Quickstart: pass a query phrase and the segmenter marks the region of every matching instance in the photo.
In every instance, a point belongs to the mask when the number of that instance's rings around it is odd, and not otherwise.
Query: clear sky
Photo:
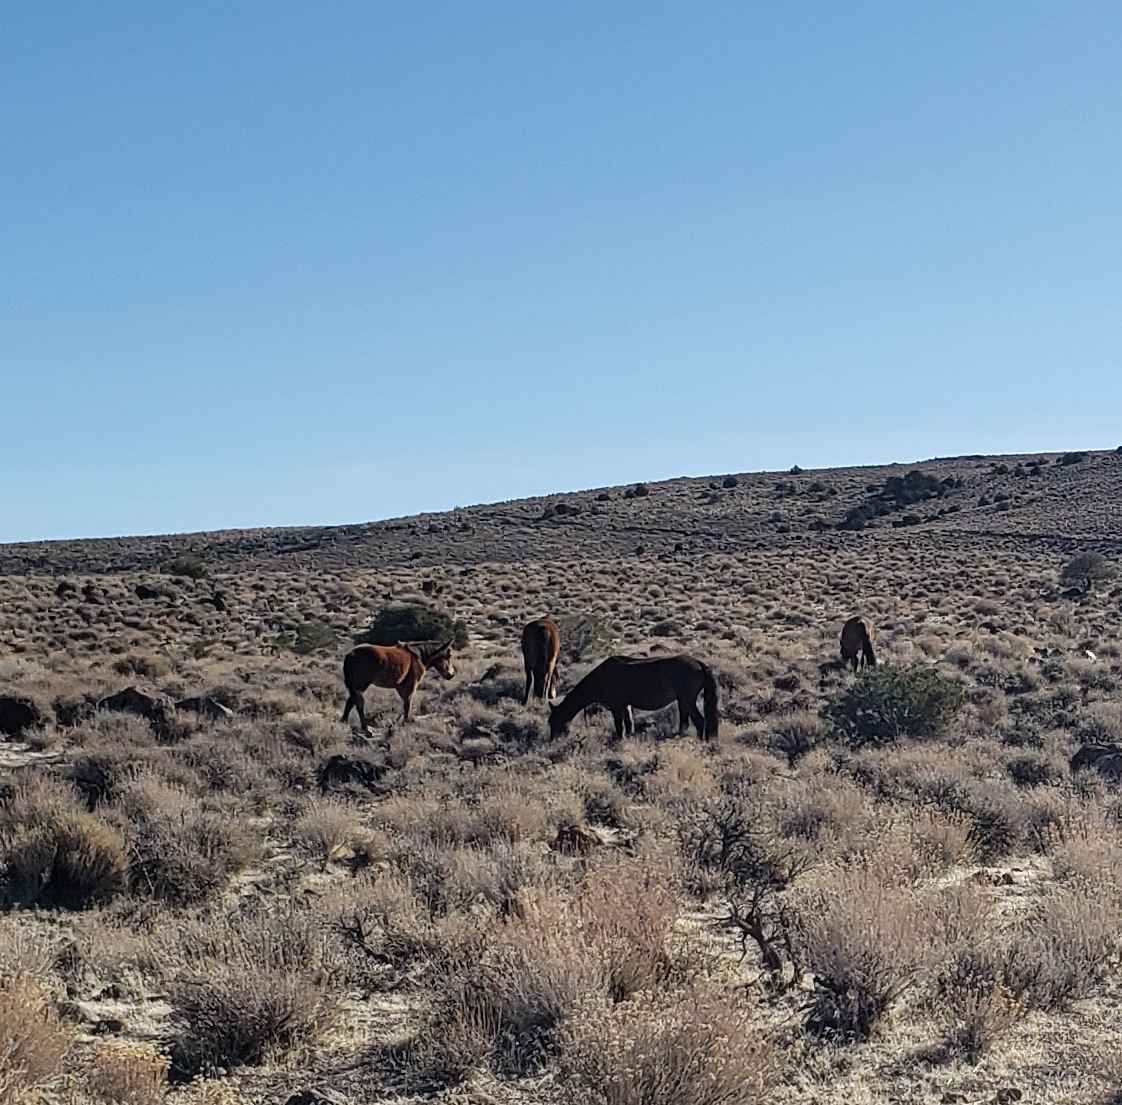
[[[536,2],[110,3],[7,5],[0,46],[0,540],[358,521],[537,493],[686,474],[895,461],[958,453],[1117,446],[1122,436],[1122,5],[1111,2],[770,3]]]

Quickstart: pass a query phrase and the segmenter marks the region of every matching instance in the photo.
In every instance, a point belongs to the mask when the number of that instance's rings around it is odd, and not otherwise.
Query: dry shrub
[[[296,822],[293,829],[297,845],[301,850],[326,861],[342,849],[363,839],[368,835],[352,807],[345,802],[332,798],[313,797],[309,801],[305,811]]]
[[[959,948],[940,972],[936,980],[931,1004],[937,1008],[949,1034],[948,1045],[962,1052],[971,1063],[977,1062],[988,1049],[1024,1015],[1025,1002],[1013,994],[1006,982],[1008,948],[996,946],[982,937],[970,945]]]
[[[422,956],[435,954],[439,947],[439,930],[427,913],[406,877],[393,869],[379,872],[375,877],[362,876],[330,891],[320,901],[319,906],[323,919],[342,941],[351,976],[358,982],[369,985],[376,983],[378,973],[386,967],[401,970]]]
[[[61,1020],[45,987],[34,978],[20,974],[0,979],[0,1105],[12,1105],[33,1098],[33,1092],[47,1086],[64,1073],[64,1062],[75,1040],[75,1030]]]
[[[975,853],[970,820],[959,814],[948,814],[932,809],[908,809],[901,814],[883,813],[868,824],[864,836],[849,838],[838,852],[849,865],[867,868],[884,884],[915,885],[938,875],[955,866],[971,862]]]
[[[135,1043],[105,1045],[94,1052],[86,1078],[87,1088],[95,1098],[117,1105],[158,1105],[165,1100],[170,1061],[168,1057],[149,1045]]]
[[[221,922],[199,923],[186,927],[173,947],[164,952],[173,978],[168,988],[177,1028],[172,1050],[171,1077],[181,1081],[215,1069],[262,1063],[269,1052],[315,1041],[327,1028],[335,1015],[338,998],[331,985],[330,960],[324,932],[304,913],[291,909],[283,913],[264,913]]]
[[[255,854],[259,843],[231,812],[205,804],[183,790],[148,772],[142,772],[121,785],[114,809],[130,835],[129,881],[134,892],[178,905],[200,903],[224,887],[232,874],[244,867]]]
[[[1074,891],[1060,888],[1041,901],[1012,938],[1004,980],[1011,993],[1028,1008],[1052,1011],[1064,1009],[1074,1001],[1094,993],[1111,969],[1122,937],[1122,920],[1116,886],[1094,892],[1087,887]]]
[[[573,1101],[602,1105],[751,1105],[770,1100],[780,1067],[776,1042],[753,1021],[740,996],[696,986],[674,993],[644,993],[619,1006],[597,1001],[582,1003],[560,1031],[560,1074],[574,1094]]]
[[[6,870],[6,895],[10,900],[26,905],[50,908],[81,909],[107,901],[127,887],[127,857],[125,840],[116,828],[82,808],[74,789],[42,779],[33,779],[16,787],[0,811],[0,858]]]
[[[918,891],[884,883],[881,872],[858,867],[840,870],[815,889],[795,894],[790,912],[793,943],[799,963],[814,974],[815,998],[807,1025],[811,1032],[840,1038],[865,1039],[899,996],[912,987],[943,950],[955,946],[975,932],[984,909],[979,895],[967,889]]]
[[[610,1004],[625,1001],[642,991],[663,988],[691,980],[702,967],[686,948],[671,944],[672,929],[682,902],[653,857],[642,857],[625,864],[613,860],[594,870],[571,899],[545,891],[530,897],[510,922],[481,929],[478,945],[468,945],[458,962],[443,962],[433,1020],[416,1041],[413,1062],[433,1076],[459,1078],[488,1055],[501,1072],[519,1074],[536,1069],[557,1050],[557,1031],[572,1017],[580,1002],[590,997]]]

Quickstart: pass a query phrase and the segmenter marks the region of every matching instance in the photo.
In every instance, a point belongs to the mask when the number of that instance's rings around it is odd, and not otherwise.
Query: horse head
[[[428,656],[428,666],[432,667],[446,680],[450,679],[456,674],[451,651],[454,639],[450,639]]]

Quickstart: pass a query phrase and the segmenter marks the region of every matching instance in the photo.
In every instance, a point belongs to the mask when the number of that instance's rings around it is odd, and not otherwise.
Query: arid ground
[[[1122,809],[1112,755],[1073,773],[1070,759],[1083,746],[1122,743],[1121,581],[1109,577],[1122,549],[1122,452],[940,459],[889,467],[718,476],[581,492],[364,525],[0,546],[0,865],[0,1101],[159,1102],[303,1101],[688,1105],[1122,1101]],[[561,695],[606,655],[691,652],[718,672],[722,725],[717,741],[677,736],[677,710],[636,714],[636,736],[613,745],[610,716],[591,710],[554,739],[543,702],[522,706],[521,625],[548,612],[562,624]],[[454,679],[425,678],[406,726],[392,691],[368,690],[369,737],[342,723],[341,658],[384,607],[422,603],[464,624]],[[854,613],[876,625],[879,666],[855,676],[837,663],[839,628]],[[1060,575],[1082,553],[1096,566],[1090,589]]]

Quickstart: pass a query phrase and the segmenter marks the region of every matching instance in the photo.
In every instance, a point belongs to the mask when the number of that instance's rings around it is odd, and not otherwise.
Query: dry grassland
[[[1060,569],[1079,551],[1116,558],[1122,542],[1122,455],[972,458],[893,468],[746,475],[593,491],[365,526],[0,546],[0,694],[20,701],[32,721],[0,745],[0,1104],[40,1100],[138,1105],[281,1101],[303,1090],[335,1102],[680,1105],[1122,1101],[1119,950],[1122,945],[1122,798],[1108,772],[1069,768],[1083,745],[1122,742],[1118,582],[1066,595]],[[637,714],[635,738],[612,745],[610,716],[592,710],[555,741],[542,703],[523,707],[519,634],[524,621],[549,611],[563,621],[562,694],[605,655],[692,652],[719,672],[723,736],[715,746],[677,735],[676,710]],[[424,680],[407,726],[392,692],[368,690],[369,741],[342,725],[341,655],[382,606],[423,601],[465,622],[470,637],[452,681]],[[858,680],[834,663],[841,623],[858,612],[877,625],[878,670]],[[862,687],[912,708],[888,740],[872,741]],[[930,496],[910,503],[879,493],[914,466],[931,476]],[[148,718],[95,703],[131,685],[157,701]],[[837,527],[872,502],[863,529]]]

